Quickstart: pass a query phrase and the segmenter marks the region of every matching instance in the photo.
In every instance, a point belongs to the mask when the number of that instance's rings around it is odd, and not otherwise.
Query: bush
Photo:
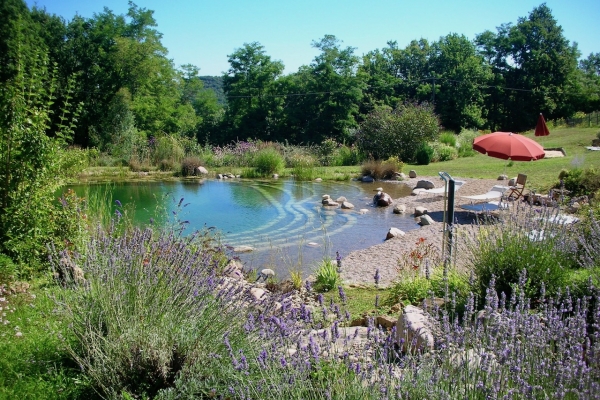
[[[453,160],[458,158],[458,151],[455,147],[451,147],[445,144],[435,143],[432,147],[434,151],[431,161],[440,162]]]
[[[10,283],[16,279],[17,269],[16,265],[13,262],[11,258],[5,255],[0,253],[0,285]]]
[[[280,172],[284,168],[285,164],[283,156],[275,149],[271,147],[267,147],[257,151],[253,158],[252,163],[256,170],[259,175],[265,176]]]
[[[356,146],[348,147],[349,146],[342,145],[338,150],[335,156],[335,166],[354,166],[359,164],[363,159],[362,155],[359,150]]]
[[[365,117],[365,121],[361,124],[356,136],[356,144],[364,154],[376,160],[386,159],[395,155],[405,162],[411,162],[415,160],[415,153],[425,142],[436,140],[439,130],[439,122],[432,107],[426,104],[419,105],[407,103],[399,105],[393,110],[386,106],[378,107]]]
[[[165,172],[172,171],[176,171],[177,169],[181,169],[181,166],[173,160],[171,159],[162,159],[164,160],[160,160],[157,166],[159,170]]]
[[[594,168],[581,169],[577,168],[569,171],[561,171],[560,176],[562,176],[564,188],[570,191],[569,195],[575,197],[584,195],[593,196],[600,188],[600,172]],[[559,183],[556,187],[560,187]]]
[[[233,369],[227,359],[227,347],[222,338],[227,337],[232,344],[245,340],[239,315],[228,303],[229,296],[235,296],[235,290],[215,296],[219,282],[215,277],[222,265],[223,253],[205,232],[182,238],[177,232],[155,232],[149,229],[132,229],[120,234],[112,225],[108,232],[96,231],[84,259],[68,251],[52,251],[51,263],[54,269],[60,271],[66,266],[77,265],[84,271],[86,283],[57,299],[77,342],[67,344],[72,357],[101,393],[110,398],[121,398],[124,391],[136,398],[152,398],[162,389],[171,387],[179,374],[192,367],[200,374],[211,375],[210,390],[226,381],[222,376]]]
[[[154,147],[152,153],[152,158],[154,165],[156,165],[163,160],[170,160],[175,163],[179,163],[184,158],[185,152],[183,147],[179,141],[175,138],[171,136],[164,136],[157,139],[154,143]]]
[[[340,283],[341,279],[337,271],[337,265],[331,259],[327,258],[321,262],[315,274],[316,280],[315,285],[317,290],[322,291],[328,291],[333,289],[337,287]]]
[[[195,175],[196,171],[196,169],[202,165],[201,160],[197,157],[193,156],[189,156],[185,158],[184,158],[182,162],[181,163],[181,175],[185,177]]]
[[[418,165],[428,165],[431,161],[434,154],[434,151],[432,147],[426,143],[423,143],[417,152],[415,157]]]
[[[525,281],[522,285],[528,298],[535,300],[540,298],[544,292],[552,296],[565,287],[570,269],[577,267],[577,242],[562,225],[549,223],[546,219],[554,217],[552,213],[539,214],[528,208],[519,211],[523,214],[513,220],[505,221],[498,226],[488,226],[480,230],[479,236],[475,242],[470,244],[470,261],[479,283],[479,295],[483,298],[493,277],[495,278],[495,287],[499,295],[504,292],[510,298],[514,286],[518,284],[525,270]]]
[[[397,157],[392,157],[387,160],[383,162],[371,160],[363,163],[361,170],[362,175],[367,175],[372,177],[375,179],[393,179],[396,173],[401,172],[404,164],[399,161]]]
[[[439,138],[439,142],[448,146],[452,147],[456,147],[457,139],[456,135],[452,132],[447,131],[443,132],[442,132]]]
[[[464,130],[459,134],[457,144],[458,142],[458,157],[471,157],[476,155],[477,153],[472,147],[473,142],[476,136],[477,137],[479,133],[475,131]]]

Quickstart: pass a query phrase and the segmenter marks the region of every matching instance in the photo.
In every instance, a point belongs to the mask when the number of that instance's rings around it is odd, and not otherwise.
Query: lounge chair
[[[525,187],[527,180],[527,175],[522,174],[518,174],[517,180],[515,186],[511,186],[509,187],[510,191],[507,194],[506,198],[510,200],[517,200],[523,195],[523,191]]]
[[[460,196],[467,199],[473,200],[482,201],[488,201],[492,200],[501,199],[505,192],[511,188],[507,186],[496,185],[485,194],[469,196]]]
[[[442,186],[442,187],[430,189],[424,189],[418,193],[419,195],[424,194],[443,195],[446,191],[446,186]],[[454,192],[456,193],[465,182],[463,181],[457,181],[459,180],[455,181],[455,185]]]
[[[504,194],[510,188],[507,186],[496,185],[485,194],[468,196],[460,196],[464,198],[471,200],[471,204],[459,206],[463,209],[474,212],[479,213],[487,212],[507,208],[507,204],[502,202],[502,198]]]

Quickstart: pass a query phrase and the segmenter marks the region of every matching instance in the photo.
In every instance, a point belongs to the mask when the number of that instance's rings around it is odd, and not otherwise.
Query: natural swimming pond
[[[109,192],[113,202],[118,199],[125,207],[135,207],[134,222],[138,224],[149,223],[151,218],[161,225],[167,222],[167,215],[172,217],[175,212],[179,220],[188,222],[186,232],[210,227],[219,232],[224,243],[233,247],[250,246],[254,251],[236,253],[247,268],[261,269],[267,267],[274,269],[280,277],[288,276],[290,268],[298,268],[307,273],[311,272],[316,264],[325,257],[335,258],[336,250],[343,256],[354,250],[365,248],[382,242],[389,228],[393,226],[405,231],[419,227],[410,215],[403,216],[392,214],[392,207],[382,208],[372,207],[372,200],[376,188],[381,187],[394,198],[409,196],[411,189],[401,183],[323,182],[297,182],[290,180],[259,181],[223,180],[206,180],[189,182],[136,182],[105,185],[101,184],[73,187],[79,195],[93,196],[95,192]],[[334,200],[343,195],[356,207],[352,210],[323,207],[321,201],[324,194],[330,195]],[[359,209],[368,209],[368,213],[360,214]],[[181,208],[177,208],[182,198]]]

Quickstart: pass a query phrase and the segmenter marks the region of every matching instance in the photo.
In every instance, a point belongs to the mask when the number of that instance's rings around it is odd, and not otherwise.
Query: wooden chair
[[[506,198],[510,200],[517,200],[523,195],[523,191],[525,187],[527,179],[527,175],[522,174],[518,174],[518,175],[515,186],[510,186]]]

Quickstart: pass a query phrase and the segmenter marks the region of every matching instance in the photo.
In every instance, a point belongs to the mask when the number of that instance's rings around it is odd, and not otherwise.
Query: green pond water
[[[113,205],[118,199],[125,208],[135,208],[134,223],[142,225],[150,222],[162,224],[173,220],[175,213],[180,221],[188,221],[186,233],[205,228],[211,228],[218,231],[224,243],[233,247],[250,246],[254,251],[237,253],[247,268],[261,269],[267,267],[272,268],[281,277],[288,277],[290,268],[299,268],[308,275],[324,257],[334,258],[337,250],[342,257],[352,251],[365,248],[383,242],[388,229],[393,226],[405,231],[419,227],[410,215],[404,216],[393,214],[391,208],[372,207],[372,198],[377,187],[381,187],[394,198],[409,196],[412,190],[402,183],[320,182],[297,182],[290,180],[265,181],[205,180],[201,182],[143,182],[135,183],[99,184],[71,187],[80,195],[90,198],[95,196],[108,199]],[[323,194],[329,194],[334,200],[343,195],[355,206],[354,210],[323,207],[321,203]],[[359,209],[368,209],[368,213],[360,214]]]

